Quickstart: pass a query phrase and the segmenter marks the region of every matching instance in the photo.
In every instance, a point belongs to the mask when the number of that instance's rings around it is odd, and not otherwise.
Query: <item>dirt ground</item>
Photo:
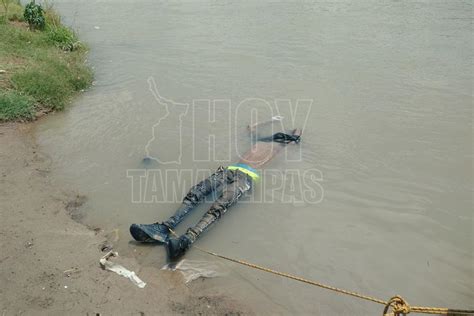
[[[27,124],[0,124],[0,276],[0,315],[112,315],[186,314],[197,315],[207,314],[220,315],[254,314],[241,303],[221,295],[203,296],[193,292],[192,288],[185,285],[179,272],[162,271],[159,267],[141,268],[134,258],[114,258],[114,261],[136,272],[148,285],[142,290],[125,278],[100,268],[99,259],[105,254],[100,250],[107,244],[113,243],[102,230],[89,228],[79,223],[81,216],[81,206],[86,198],[77,192],[67,192],[50,177],[51,162],[49,158],[41,152],[31,132],[35,123]]]

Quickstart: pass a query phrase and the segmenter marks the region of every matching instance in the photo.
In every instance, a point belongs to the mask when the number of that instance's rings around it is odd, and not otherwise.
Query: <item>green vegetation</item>
[[[19,0],[14,1],[12,0],[0,0],[1,9],[0,7],[1,12],[3,12],[2,16],[0,16],[0,22],[5,24],[8,19],[13,20],[23,20],[23,11],[21,6]]]
[[[28,97],[17,93],[14,91],[8,91],[0,93],[0,120],[4,121],[8,120],[27,119],[32,119],[35,113],[32,100]]]
[[[87,51],[86,47],[78,41],[76,34],[70,29],[61,24],[60,18],[51,7],[47,6],[36,12],[42,12],[44,19],[43,27],[37,24],[33,26],[24,22],[28,17],[23,8],[16,0],[0,0],[0,121],[15,120],[27,120],[34,119],[36,112],[47,112],[63,109],[71,99],[74,94],[90,86],[92,79],[92,71],[84,64]]]
[[[45,23],[44,11],[41,5],[37,4],[33,1],[32,1],[25,6],[24,12],[24,16],[25,20],[29,25],[30,29],[35,30],[33,29],[38,29],[42,30],[45,26],[46,21]],[[9,1],[7,0],[1,0],[4,1]]]

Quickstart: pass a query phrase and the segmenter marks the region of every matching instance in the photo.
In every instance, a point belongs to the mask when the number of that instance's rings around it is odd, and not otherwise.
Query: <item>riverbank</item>
[[[99,260],[121,238],[112,232],[103,231],[100,227],[87,227],[80,222],[83,214],[82,204],[87,200],[86,196],[65,187],[51,176],[51,159],[37,146],[35,134],[36,123],[31,121],[47,113],[62,110],[75,94],[89,87],[92,81],[92,72],[85,64],[87,49],[70,29],[63,26],[54,11],[46,10],[46,25],[43,31],[31,31],[23,20],[23,7],[11,2],[6,21],[0,22],[0,123],[0,139],[2,146],[0,154],[0,283],[5,285],[0,290],[0,314],[4,316],[11,315],[61,315],[65,313],[75,315],[93,315],[124,314],[128,315],[169,314],[240,314],[246,309],[225,296],[216,293],[210,296],[185,285],[180,273],[160,270],[163,262],[151,267],[141,267],[134,257],[118,257],[113,260],[138,274],[148,284],[142,290],[128,280],[114,273],[100,269]],[[0,17],[5,14],[0,8]]]
[[[93,76],[90,68],[85,64],[87,51],[87,47],[81,43],[74,32],[62,24],[59,16],[50,6],[44,10],[45,25],[40,29],[33,30],[24,20],[23,13],[24,9],[21,5],[11,2],[6,12],[4,7],[0,8],[0,121],[19,121],[32,120],[49,112],[61,110],[67,105],[75,94],[86,89],[91,85]]]
[[[101,250],[104,244],[111,246],[116,239],[107,237],[114,235],[95,227],[91,228],[80,224],[81,205],[85,198],[76,192],[69,191],[59,184],[50,176],[51,159],[43,153],[35,142],[34,131],[35,124],[7,123],[0,125],[0,137],[3,147],[9,149],[0,151],[0,213],[0,241],[1,245],[0,266],[0,283],[8,286],[0,287],[0,311],[1,315],[42,314],[104,315],[111,314],[140,315],[155,314],[251,314],[248,310],[231,299],[221,295],[205,296],[198,288],[185,286],[180,273],[160,270],[161,266],[141,268],[135,258],[114,258],[115,261],[136,272],[148,285],[141,290],[125,278],[100,268],[99,260],[104,254]]]

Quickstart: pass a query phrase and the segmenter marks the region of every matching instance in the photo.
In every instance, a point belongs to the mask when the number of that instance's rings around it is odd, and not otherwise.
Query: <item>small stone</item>
[[[6,70],[4,70],[0,69],[0,74],[5,74],[6,72]]]

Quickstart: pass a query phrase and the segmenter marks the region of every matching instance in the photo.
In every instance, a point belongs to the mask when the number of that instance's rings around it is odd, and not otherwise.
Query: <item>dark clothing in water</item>
[[[215,222],[233,205],[246,193],[252,189],[252,176],[258,176],[250,167],[246,167],[241,164],[234,165],[227,168],[219,167],[216,172],[206,179],[193,186],[184,198],[182,203],[178,210],[166,221],[162,223],[146,224],[132,224],[129,231],[135,240],[143,242],[158,242],[165,243],[168,254],[171,259],[175,259],[184,254],[194,241]],[[186,233],[177,238],[171,238],[170,234],[175,228],[186,216],[191,211],[210,194],[214,194],[218,197],[201,219],[195,226],[189,228]]]
[[[165,225],[173,229],[182,221],[187,214],[207,196],[212,193],[221,193],[220,195],[200,221],[193,227],[189,228],[187,232],[193,243],[200,234],[206,230],[218,219],[233,205],[237,202],[242,195],[251,190],[252,186],[252,179],[246,174],[238,170],[230,170],[219,166],[216,172],[206,179],[193,186],[183,200],[183,204],[172,217],[163,223]]]
[[[160,242],[165,243],[169,258],[175,259],[183,255],[190,246],[198,239],[201,234],[207,230],[233,205],[246,193],[252,189],[253,181],[259,178],[257,171],[248,165],[241,163],[237,163],[226,168],[220,167],[208,178],[200,182],[192,187],[184,198],[182,203],[174,215],[163,223],[145,224],[131,224],[130,231],[135,240],[143,242]],[[195,226],[188,228],[186,233],[176,238],[170,238],[170,235],[175,228],[186,216],[191,211],[211,193],[215,194],[218,197],[209,209]],[[293,142],[298,143],[301,138],[297,135],[291,135],[283,133],[277,133],[261,141],[271,141],[286,144]]]

